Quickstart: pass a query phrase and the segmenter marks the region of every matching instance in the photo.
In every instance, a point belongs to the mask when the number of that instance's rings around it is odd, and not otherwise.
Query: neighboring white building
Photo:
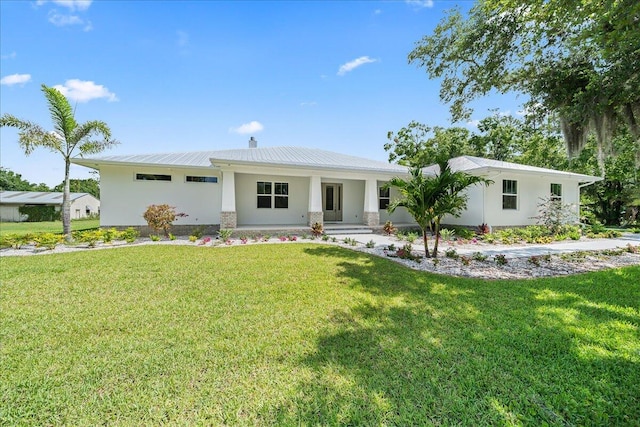
[[[56,211],[60,211],[62,207],[63,192],[9,191],[0,191],[0,221],[7,222],[20,222],[27,219],[19,212],[19,208],[23,206],[54,206]],[[88,193],[70,193],[71,203],[71,219],[79,219],[100,213],[100,201],[92,195]]]
[[[358,224],[376,228],[388,220],[401,224],[414,223],[412,218],[403,208],[390,215],[385,208],[397,195],[393,188],[388,192],[382,188],[391,177],[407,175],[407,167],[322,150],[297,147],[276,147],[256,148],[252,137],[253,148],[227,150],[139,155],[106,156],[95,158],[77,158],[72,162],[100,171],[101,191],[101,226],[144,226],[143,213],[149,205],[166,203],[189,215],[176,221],[176,225],[213,226],[232,229],[243,226],[307,226],[316,222],[327,223]],[[452,168],[491,178],[495,183],[487,188],[481,187],[470,189],[468,209],[461,218],[451,218],[447,223],[474,226],[484,223],[493,226],[512,226],[532,224],[540,197],[549,197],[552,191],[560,192],[564,203],[579,203],[579,187],[597,181],[596,177],[464,156],[452,160]],[[434,173],[433,168],[426,168],[424,173]]]

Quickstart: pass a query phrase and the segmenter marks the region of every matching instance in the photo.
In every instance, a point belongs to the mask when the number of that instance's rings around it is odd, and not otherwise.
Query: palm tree
[[[397,188],[400,194],[399,198],[394,200],[388,205],[387,209],[389,213],[393,213],[398,207],[404,207],[414,218],[421,230],[425,249],[425,257],[429,258],[428,239],[428,232],[434,217],[433,205],[436,198],[442,191],[438,188],[437,183],[432,177],[427,177],[422,173],[422,169],[418,167],[410,168],[410,179],[404,179],[396,176],[388,182],[387,187],[391,186]]]
[[[433,253],[434,257],[437,257],[441,219],[448,214],[458,218],[467,207],[468,195],[463,191],[472,185],[479,184],[489,185],[494,182],[482,177],[476,176],[460,171],[453,171],[450,166],[448,160],[441,160],[438,162],[439,168],[439,172],[434,178],[438,183],[436,186],[444,190],[436,199],[433,207],[434,215],[434,223],[435,241]]]
[[[19,144],[27,156],[39,147],[46,148],[63,156],[65,163],[65,171],[62,214],[63,226],[63,232],[67,239],[71,239],[70,210],[70,187],[69,174],[71,159],[75,157],[99,153],[119,143],[111,138],[111,130],[104,121],[90,121],[80,124],[76,123],[73,110],[69,102],[61,92],[43,84],[42,90],[46,98],[54,127],[53,131],[45,131],[41,126],[28,121],[19,119],[12,115],[6,114],[0,117],[0,126],[17,128],[19,132]],[[102,140],[94,139],[95,136],[102,136]]]
[[[425,249],[425,256],[430,257],[428,246],[428,233],[433,222],[435,226],[435,234],[436,238],[434,246],[433,257],[437,256],[439,231],[442,218],[446,215],[459,216],[466,209],[467,195],[462,191],[474,184],[482,183],[486,185],[492,183],[492,181],[460,171],[452,171],[448,160],[440,156],[438,163],[440,171],[435,176],[425,176],[420,168],[410,168],[410,179],[395,177],[386,185],[396,187],[399,191],[401,197],[391,202],[387,209],[391,214],[399,207],[405,207],[418,224],[422,232]]]

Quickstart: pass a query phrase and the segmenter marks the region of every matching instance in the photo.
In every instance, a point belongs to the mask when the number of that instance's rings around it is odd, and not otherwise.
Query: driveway
[[[548,254],[557,254],[581,251],[590,251],[612,249],[625,247],[629,244],[636,246],[640,246],[640,234],[626,233],[619,238],[607,239],[589,239],[583,238],[577,241],[569,240],[544,244],[518,244],[510,245],[479,243],[451,244],[440,241],[439,252],[443,252],[449,248],[453,247],[459,255],[469,255],[479,251],[490,256],[502,254],[509,258],[536,256]],[[375,234],[343,234],[331,236],[341,241],[347,238],[354,239],[360,243],[364,244],[370,241],[374,242],[376,246],[387,246],[392,243],[397,248],[402,246],[407,242],[399,240],[395,237]],[[420,237],[411,246],[416,250],[425,250]],[[433,250],[433,239],[429,239],[429,250]]]

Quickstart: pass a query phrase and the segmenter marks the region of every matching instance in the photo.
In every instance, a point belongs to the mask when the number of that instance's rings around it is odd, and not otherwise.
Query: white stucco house
[[[0,221],[13,222],[20,222],[28,219],[18,211],[21,206],[54,206],[56,211],[60,211],[62,207],[63,192],[13,191],[0,191]],[[70,213],[72,219],[79,219],[100,213],[100,201],[92,195],[88,193],[70,193],[71,206]]]
[[[241,227],[280,226],[304,228],[316,222],[327,224],[351,224],[375,228],[390,220],[397,224],[412,224],[414,219],[404,210],[399,208],[392,216],[386,210],[387,204],[397,196],[394,189],[386,190],[382,187],[393,176],[407,176],[407,167],[318,149],[298,147],[258,147],[252,137],[249,148],[228,150],[134,155],[119,155],[74,159],[74,163],[99,170],[101,183],[101,226],[146,226],[142,215],[149,205],[166,203],[189,215],[178,219],[175,225],[192,226],[209,226],[234,229]],[[470,188],[468,210],[459,218],[450,218],[447,223],[476,227],[484,222],[492,226],[515,226],[532,224],[540,197],[548,197],[554,194],[566,203],[579,203],[579,188],[601,178],[466,156],[452,159],[452,168],[488,177],[496,183],[487,187]],[[432,169],[426,168],[424,173],[435,173]]]

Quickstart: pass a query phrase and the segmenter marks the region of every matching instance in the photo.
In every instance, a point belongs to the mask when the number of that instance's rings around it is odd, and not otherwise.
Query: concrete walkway
[[[626,233],[619,238],[609,239],[582,239],[578,241],[568,240],[560,242],[554,242],[547,244],[520,244],[508,245],[481,243],[456,244],[452,245],[441,241],[439,247],[439,253],[443,253],[449,248],[453,247],[459,255],[470,255],[476,252],[481,252],[489,256],[502,254],[509,258],[536,256],[550,254],[557,254],[581,251],[588,251],[623,248],[630,244],[634,246],[640,246],[640,234]],[[341,234],[332,236],[341,241],[347,238],[355,239],[358,243],[365,244],[370,241],[374,242],[376,247],[392,244],[397,248],[401,247],[407,242],[399,240],[395,237],[376,234]],[[420,237],[412,244],[414,250],[425,251]],[[434,241],[430,237],[429,242],[430,251],[432,250]]]

